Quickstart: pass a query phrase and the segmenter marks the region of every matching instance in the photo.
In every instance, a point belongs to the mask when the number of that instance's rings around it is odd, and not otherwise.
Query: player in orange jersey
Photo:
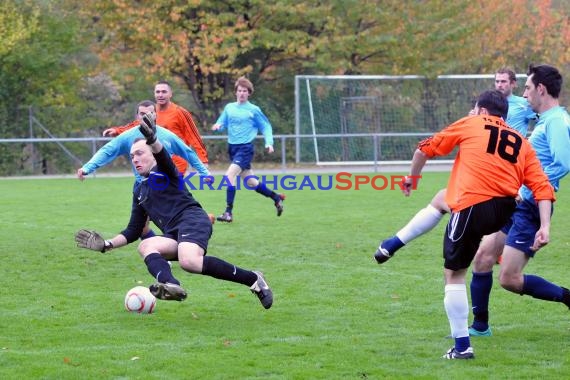
[[[171,87],[167,81],[162,80],[155,83],[154,93],[157,110],[157,124],[169,130],[174,133],[184,141],[184,143],[193,148],[201,161],[207,166],[208,162],[207,150],[205,145],[190,112],[184,108],[172,102],[171,99],[173,95]],[[104,136],[116,136],[140,124],[136,120],[126,125],[107,129],[103,133]],[[175,155],[173,159],[177,168],[181,174],[188,174],[189,168],[186,161],[180,157]]]
[[[475,255],[482,237],[498,231],[510,218],[515,209],[518,190],[523,184],[531,189],[538,204],[540,219],[540,227],[532,244],[534,249],[538,249],[549,242],[550,215],[552,203],[555,199],[554,192],[530,143],[520,134],[505,123],[508,106],[505,96],[496,90],[482,92],[478,98],[472,115],[461,119],[419,143],[411,164],[411,178],[418,178],[427,160],[436,156],[444,156],[459,148],[448,183],[445,201],[451,211],[451,216],[445,232],[443,252],[444,258],[445,293],[444,304],[455,344],[443,357],[449,359],[470,359],[474,357],[468,330],[469,307],[465,282],[466,273]],[[413,181],[408,179],[403,183],[408,194],[412,189]]]

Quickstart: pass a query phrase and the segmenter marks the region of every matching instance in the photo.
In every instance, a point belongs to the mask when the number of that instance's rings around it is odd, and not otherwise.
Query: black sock
[[[205,275],[224,280],[238,283],[249,286],[253,285],[257,280],[257,276],[254,272],[240,268],[234,265],[215,257],[209,256],[204,256],[202,274]]]
[[[162,257],[159,253],[152,253],[144,258],[145,263],[150,274],[155,278],[157,282],[164,283],[171,283],[175,284],[180,285],[180,283],[177,279],[173,277],[170,266],[167,260]]]
[[[570,308],[570,293],[569,289],[562,287],[563,291],[563,295],[562,300],[563,303]]]

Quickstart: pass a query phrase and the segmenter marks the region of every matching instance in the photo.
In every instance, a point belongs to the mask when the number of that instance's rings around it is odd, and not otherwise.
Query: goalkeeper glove
[[[156,116],[154,112],[150,112],[142,116],[140,123],[139,129],[141,133],[145,136],[147,145],[150,145],[156,142],[157,138],[156,137]]]
[[[112,242],[108,240],[104,240],[96,231],[91,231],[83,229],[78,231],[75,235],[75,240],[77,244],[77,247],[88,249],[96,251],[103,253],[113,248]]]

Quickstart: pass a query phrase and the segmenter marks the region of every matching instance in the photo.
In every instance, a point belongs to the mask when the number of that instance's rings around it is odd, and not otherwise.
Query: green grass
[[[158,301],[155,314],[139,315],[126,312],[122,305],[125,292],[135,285],[153,282],[133,244],[104,255],[76,248],[72,237],[78,228],[93,228],[109,238],[126,226],[129,215],[132,178],[99,178],[81,183],[74,179],[28,180],[0,180],[2,285],[0,319],[0,378],[5,379],[447,379],[558,379],[570,377],[570,313],[563,305],[518,296],[501,289],[495,280],[491,303],[492,338],[472,338],[476,359],[472,361],[447,361],[439,358],[452,344],[443,304],[442,233],[445,223],[407,246],[385,265],[379,266],[371,258],[379,241],[404,225],[447,181],[446,173],[426,173],[418,191],[407,199],[398,191],[375,191],[368,187],[358,191],[288,191],[284,215],[277,219],[271,202],[251,191],[238,191],[233,225],[216,224],[208,253],[248,269],[262,269],[274,291],[274,306],[266,312],[246,287],[184,272],[175,266],[174,272],[190,295],[183,303]],[[552,241],[527,267],[527,272],[537,274],[568,287],[569,181],[565,180],[553,220]],[[225,192],[204,190],[193,192],[207,211],[217,214],[224,210]]]

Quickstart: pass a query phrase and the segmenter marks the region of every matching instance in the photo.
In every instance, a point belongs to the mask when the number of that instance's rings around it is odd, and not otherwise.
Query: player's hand
[[[80,181],[81,181],[85,180],[85,176],[87,175],[83,170],[82,168],[79,168],[76,173],[77,176]]]
[[[149,112],[142,116],[140,123],[139,129],[141,133],[145,136],[148,146],[156,142],[156,116],[154,112]]]
[[[217,131],[222,127],[218,124],[216,124],[212,126],[211,129],[213,131]]]
[[[105,129],[102,133],[103,136],[106,137],[116,137],[118,135],[115,129],[116,128],[108,128],[110,129]]]
[[[270,145],[265,148],[267,152],[268,153],[270,154],[274,152],[274,150],[273,146]]]
[[[549,243],[549,228],[547,227],[541,227],[536,233],[535,235],[535,239],[534,243],[530,248],[531,250],[535,252]]]
[[[410,196],[411,192],[414,188],[414,186],[413,179],[407,176],[406,177],[402,184],[402,190],[403,194],[407,197]]]
[[[104,253],[108,249],[112,248],[111,244],[103,239],[100,234],[95,231],[92,231],[83,229],[78,231],[75,235],[75,240],[77,244],[77,247],[88,249]]]

